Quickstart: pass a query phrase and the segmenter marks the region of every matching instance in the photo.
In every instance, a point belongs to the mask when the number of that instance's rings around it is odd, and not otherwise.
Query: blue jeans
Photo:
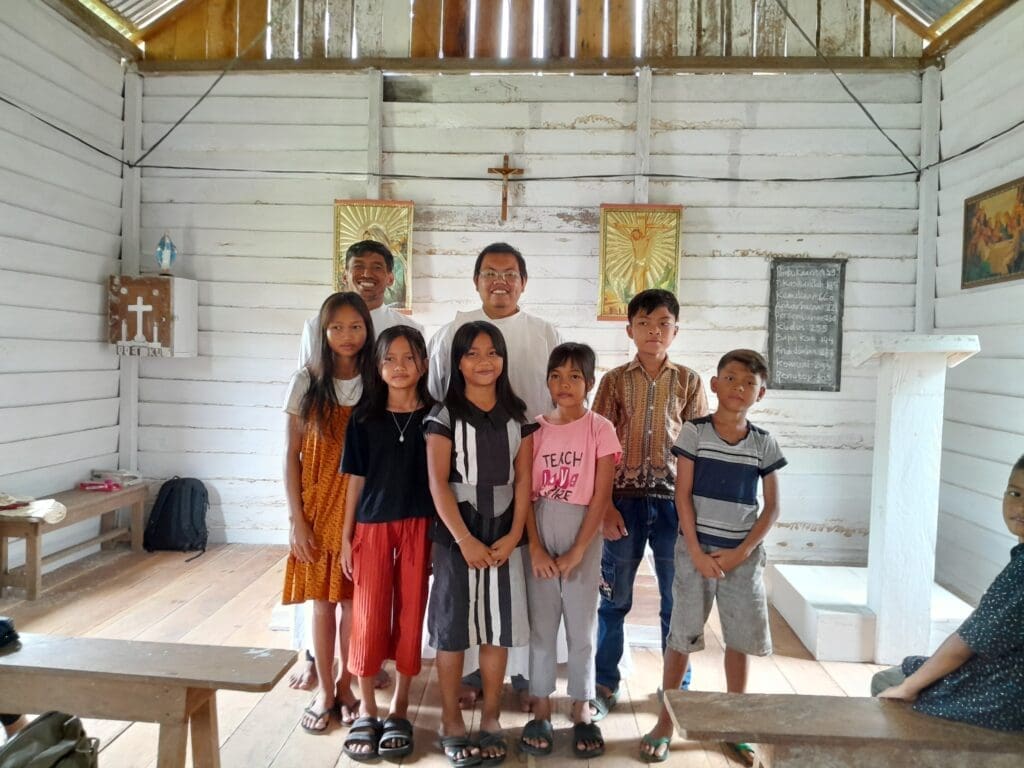
[[[654,554],[655,571],[660,595],[660,618],[662,651],[664,652],[673,605],[672,586],[675,570],[674,551],[678,533],[678,517],[673,499],[649,497],[624,497],[614,499],[614,503],[623,518],[628,535],[617,540],[604,542],[602,561],[602,580],[598,613],[597,649],[595,663],[597,684],[616,692],[620,682],[619,663],[622,657],[624,641],[624,621],[632,606],[635,577],[648,542]],[[682,687],[688,687],[691,673],[688,667]]]

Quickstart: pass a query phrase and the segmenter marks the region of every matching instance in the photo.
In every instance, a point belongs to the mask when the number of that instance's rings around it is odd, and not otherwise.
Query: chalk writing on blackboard
[[[781,258],[772,260],[769,311],[769,337],[770,387],[781,389],[839,391],[842,347],[842,321],[845,274],[845,260]]]

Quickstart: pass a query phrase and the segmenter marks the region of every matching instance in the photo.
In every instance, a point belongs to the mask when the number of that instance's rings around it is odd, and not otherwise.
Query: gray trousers
[[[871,696],[876,696],[883,691],[891,687],[901,684],[906,679],[906,675],[903,674],[901,666],[894,666],[876,673],[873,675],[870,688]]]
[[[568,650],[568,694],[571,699],[586,701],[596,696],[594,661],[597,609],[601,571],[602,538],[599,529],[588,546],[581,562],[567,580],[561,577],[542,579],[535,577],[531,568],[527,569],[527,587],[531,630],[530,649],[530,694],[540,697],[550,696],[556,688],[556,647],[559,625],[564,620]],[[553,557],[563,554],[573,546],[588,507],[540,498],[533,504],[540,538],[547,552]]]

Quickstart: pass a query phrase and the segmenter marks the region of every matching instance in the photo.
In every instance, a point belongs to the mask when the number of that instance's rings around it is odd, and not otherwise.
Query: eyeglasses
[[[479,277],[489,282],[500,280],[507,282],[514,283],[521,280],[521,276],[519,272],[514,270],[498,271],[487,269],[479,271]]]

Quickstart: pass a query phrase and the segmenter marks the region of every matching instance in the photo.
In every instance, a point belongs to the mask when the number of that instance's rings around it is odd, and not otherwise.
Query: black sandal
[[[519,741],[519,747],[520,751],[530,755],[541,756],[550,755],[553,749],[553,728],[550,720],[531,719],[524,727]],[[527,739],[540,740],[546,740],[546,746],[537,746],[529,743]]]
[[[343,742],[343,751],[349,758],[358,762],[367,762],[377,758],[383,727],[381,721],[374,717],[361,717],[353,722]],[[367,751],[357,751],[351,748],[357,744],[369,744],[372,748]]]
[[[413,725],[408,719],[399,717],[388,717],[383,724],[383,731],[380,738],[377,752],[380,757],[388,759],[396,759],[410,755],[413,751]],[[385,746],[385,742],[396,741],[404,742],[397,746]]]
[[[450,764],[451,768],[468,768],[479,765],[481,761],[479,755],[470,754],[470,750],[475,746],[467,735],[440,737],[439,742],[441,748]],[[457,757],[461,753],[464,757]]]
[[[573,727],[573,753],[578,758],[586,759],[599,757],[604,754],[605,746],[603,736],[600,729],[594,722],[589,723],[576,723]],[[598,746],[588,749],[580,749],[578,745],[582,742],[596,742]]]
[[[496,766],[502,764],[508,756],[508,744],[505,734],[501,731],[492,732],[481,730],[479,736],[477,743],[481,751],[480,758],[480,765],[485,767],[490,766]],[[502,754],[491,757],[484,757],[483,751],[489,748],[499,748],[503,750]]]

